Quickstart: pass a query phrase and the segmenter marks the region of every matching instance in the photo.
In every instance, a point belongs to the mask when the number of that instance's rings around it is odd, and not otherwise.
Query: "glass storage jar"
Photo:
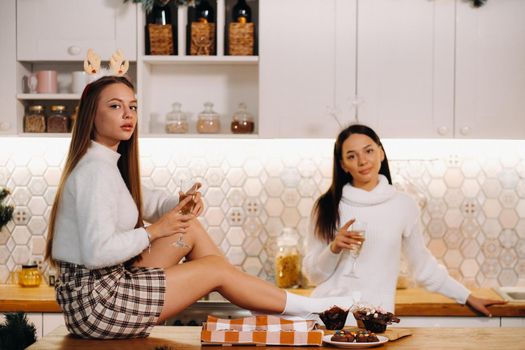
[[[41,275],[38,269],[37,264],[30,264],[26,265],[22,265],[22,269],[18,273],[18,282],[20,286],[25,287],[38,287],[41,282]]]
[[[200,133],[209,133],[207,134],[216,133],[220,133],[220,115],[213,110],[213,103],[209,102],[204,103],[205,109],[199,114],[197,124],[197,131]]]
[[[237,111],[234,113],[233,118],[231,125],[231,129],[232,133],[237,134],[242,134],[253,133],[254,129],[254,121],[253,117],[247,110],[247,105],[244,103],[240,103]]]
[[[52,105],[50,108],[51,111],[47,118],[47,133],[67,133],[69,130],[69,117],[66,113],[66,108],[62,105]]]
[[[182,112],[180,103],[177,102],[172,104],[172,111],[168,112],[166,116],[166,126],[165,128],[167,133],[187,133],[189,129],[188,119],[187,119],[186,115]]]
[[[29,106],[27,114],[24,117],[24,132],[33,133],[42,133],[46,131],[46,121],[44,113],[44,107],[41,105],[33,105]]]
[[[282,235],[277,240],[278,249],[275,260],[275,279],[276,285],[280,288],[291,288],[298,287],[301,281],[301,257],[298,249],[297,248],[298,238],[293,229],[285,228]]]

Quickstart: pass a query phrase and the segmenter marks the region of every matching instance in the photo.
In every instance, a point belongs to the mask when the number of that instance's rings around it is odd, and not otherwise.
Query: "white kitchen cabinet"
[[[357,67],[358,121],[373,127],[383,137],[453,137],[454,69],[454,26],[455,0],[430,1],[410,0],[365,0],[358,3]]]
[[[60,326],[64,326],[65,322],[63,313],[43,313],[42,333],[44,337],[45,336],[49,333],[55,329]]]
[[[15,0],[0,1],[0,75],[2,78],[2,82],[0,85],[0,99],[2,102],[2,111],[0,114],[0,135],[7,134],[14,134],[17,130],[17,123],[16,100],[14,96],[17,83],[16,64],[16,20],[14,15],[16,10],[16,5]]]
[[[499,0],[497,1],[487,1],[484,6],[474,10],[470,5],[459,1],[457,5],[456,50],[456,94],[455,117],[455,136],[461,138],[508,138],[521,139],[525,138],[525,0]]]
[[[355,55],[350,46],[338,46],[338,33],[341,37],[339,43],[344,42],[343,38],[349,38],[347,44],[351,45],[352,34],[355,29],[355,1],[317,0],[266,0],[260,2],[260,42],[259,46],[260,58],[259,84],[260,98],[260,135],[264,137],[335,137],[343,121],[337,122],[335,116],[342,120],[345,107],[341,101],[337,101],[337,97],[347,96],[347,104],[354,95],[354,75],[355,71],[352,67],[355,60]],[[336,77],[341,73],[340,88],[336,94]],[[350,32],[337,31],[338,24],[342,27],[349,26]],[[345,56],[349,61],[345,62],[341,60]]]
[[[80,61],[84,60],[88,48],[93,48],[101,57],[103,61],[109,60],[112,53],[119,47],[129,60],[136,61],[137,47],[136,35],[137,31],[137,6],[130,2],[124,4],[122,0],[107,0],[103,1],[81,0],[17,0],[16,16],[17,20],[17,57],[19,61]]]
[[[501,320],[501,327],[525,327],[525,317],[502,317]]]

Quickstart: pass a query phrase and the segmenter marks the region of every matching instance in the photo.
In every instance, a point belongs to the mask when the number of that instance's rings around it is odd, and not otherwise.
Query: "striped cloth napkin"
[[[201,332],[201,341],[203,345],[212,344],[250,344],[273,345],[306,346],[321,346],[322,342],[323,331],[316,328],[316,324],[315,320],[289,320],[271,315],[263,315],[234,319],[222,319],[212,316],[208,316],[207,322],[203,324],[203,328]]]

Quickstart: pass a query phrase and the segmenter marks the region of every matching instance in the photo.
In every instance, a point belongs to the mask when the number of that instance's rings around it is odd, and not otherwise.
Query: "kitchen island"
[[[500,349],[510,350],[525,349],[525,332],[519,328],[471,328],[467,329],[455,328],[411,328],[412,335],[382,345],[377,349],[402,349],[409,350],[414,349],[437,350]],[[201,327],[175,327],[157,326],[153,330],[149,338],[141,339],[119,340],[87,340],[76,338],[68,334],[65,327],[58,328],[28,348],[30,350],[59,350],[64,349],[88,350],[95,349],[99,350],[120,349],[154,349],[158,347],[165,347],[165,349],[190,350],[202,348],[200,341],[200,333]],[[250,346],[235,346],[234,349],[251,350],[261,348]],[[289,347],[270,346],[270,349],[276,349],[288,350],[293,348]],[[223,347],[205,346],[206,349],[224,349]],[[336,349],[330,346],[325,346],[323,348]]]
[[[406,289],[398,289],[396,296],[396,315],[401,316],[478,316],[472,310],[465,306],[458,304],[454,301],[442,295],[436,293],[432,293],[420,288],[410,288]],[[16,311],[31,312],[42,312],[59,313],[61,311],[55,299],[55,293],[53,288],[45,285],[35,288],[23,288],[16,285],[0,285],[0,312],[12,312]],[[489,308],[494,317],[525,317],[525,303],[507,303],[509,304],[494,306]],[[499,300],[503,300],[493,289],[485,288],[472,290],[476,296]],[[293,289],[289,291],[302,295],[309,295],[312,289]],[[210,303],[206,301],[196,303],[195,308],[201,303]],[[226,302],[217,301],[217,303],[228,303]]]

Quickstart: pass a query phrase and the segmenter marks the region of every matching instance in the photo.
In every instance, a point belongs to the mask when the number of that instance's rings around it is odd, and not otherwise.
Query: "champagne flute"
[[[351,226],[351,230],[349,231],[354,232],[353,239],[359,241],[360,244],[353,245],[351,249],[347,250],[349,254],[353,259],[350,272],[344,275],[346,276],[355,278],[359,278],[356,272],[357,259],[359,256],[363,245],[366,239],[366,233],[367,225],[365,222],[361,222],[356,220]]]
[[[182,193],[180,196],[180,201],[184,200],[186,197],[191,196],[191,200],[181,208],[180,213],[185,215],[190,214],[193,210],[196,204],[195,200],[196,190],[200,187],[200,183],[196,183],[190,180],[181,180],[180,186],[180,190]],[[172,246],[180,248],[189,248],[189,245],[187,245],[183,238],[183,233],[179,233],[176,241],[172,243]]]

